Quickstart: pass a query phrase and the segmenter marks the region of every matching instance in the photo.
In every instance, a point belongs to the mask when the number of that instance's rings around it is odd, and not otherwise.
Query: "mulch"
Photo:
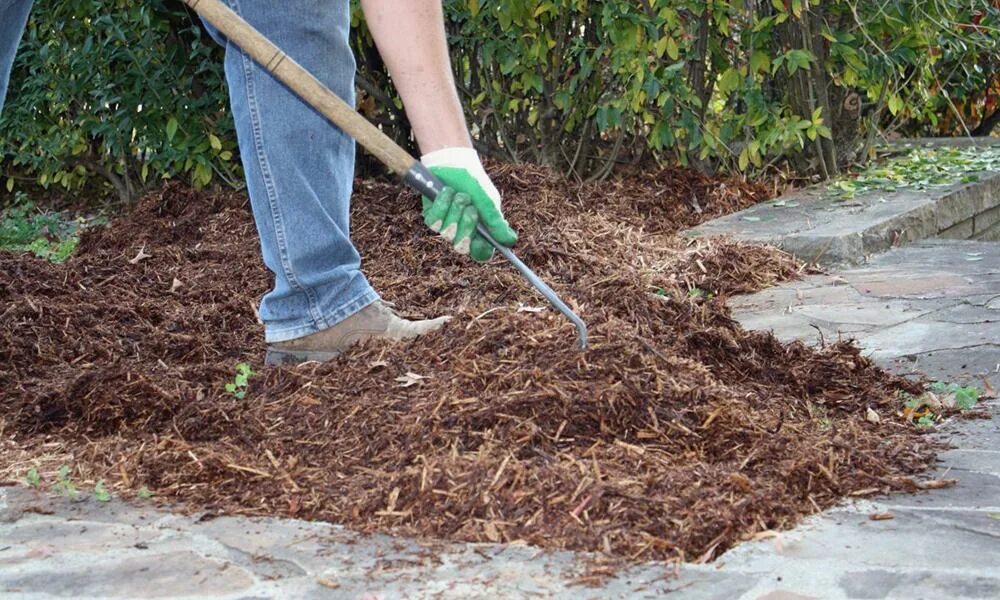
[[[919,386],[878,369],[849,342],[818,349],[779,342],[768,333],[744,331],[730,316],[725,299],[799,276],[803,266],[777,250],[727,241],[684,238],[678,230],[768,198],[765,188],[676,169],[598,185],[570,185],[534,167],[493,166],[511,221],[521,230],[519,252],[591,325],[591,347],[585,354],[574,349],[574,330],[501,261],[476,267],[453,255],[419,223],[417,197],[395,185],[359,181],[354,209],[354,234],[373,285],[407,317],[457,316],[440,334],[393,346],[373,344],[330,363],[277,368],[262,367],[263,342],[253,306],[269,286],[246,200],[238,194],[196,192],[174,183],[144,199],[133,212],[85,234],[77,254],[63,266],[20,255],[0,254],[0,459],[19,478],[31,463],[53,470],[46,457],[71,460],[75,479],[97,481],[127,497],[144,485],[164,499],[198,510],[330,520],[358,530],[477,542],[521,541],[548,548],[596,551],[631,560],[664,559],[709,560],[737,542],[796,522],[846,497],[899,488],[933,459],[935,446],[899,415],[899,391],[919,392]],[[243,360],[256,371],[242,400],[223,389]],[[882,418],[865,420],[870,408]]]

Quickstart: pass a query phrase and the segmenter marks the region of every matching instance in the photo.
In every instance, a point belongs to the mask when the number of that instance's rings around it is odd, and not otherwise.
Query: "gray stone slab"
[[[885,302],[862,302],[847,304],[832,304],[797,306],[792,308],[789,312],[800,315],[815,323],[825,323],[831,325],[864,325],[874,327],[888,327],[917,319],[932,312],[930,308],[917,308],[913,302],[890,300]]]
[[[1000,390],[1000,372],[997,367],[1000,363],[999,349],[994,346],[982,346],[978,347],[936,351],[910,356],[900,357],[884,362],[883,366],[902,374],[921,373],[933,381],[943,381],[975,386],[982,391],[985,387],[984,380],[989,382],[994,390]]]
[[[942,468],[963,471],[970,471],[980,473],[989,474],[1000,477],[1000,439],[996,439],[998,450],[975,450],[956,448],[942,452],[938,458]],[[1000,497],[997,502],[1000,503]]]
[[[774,202],[765,203],[703,224],[687,233],[694,235],[721,236],[776,245],[806,261],[828,266],[863,264],[871,255],[947,232],[946,236],[968,238],[976,234],[974,216],[982,214],[986,222],[992,210],[1000,206],[1000,173],[980,173],[978,181],[922,191],[902,190],[891,192],[874,191],[842,202],[820,188],[812,188],[791,193]]]
[[[759,313],[741,313],[738,320],[745,329],[764,331],[770,331],[780,340],[785,341],[802,340],[812,344],[819,344],[823,341],[831,341],[843,339],[853,339],[859,331],[865,330],[865,326],[833,325],[822,323],[811,323],[806,317],[791,317],[765,312]]]
[[[975,234],[975,217],[972,217],[946,228],[938,233],[937,237],[942,238],[963,240],[972,239]]]
[[[986,228],[976,231],[974,239],[978,241],[989,242],[995,242],[1000,241],[1000,222]]]
[[[986,513],[960,510],[920,510],[897,508],[892,511],[896,518],[874,522],[868,515],[884,508],[860,506],[836,510],[810,522],[800,529],[782,536],[780,547],[772,540],[743,544],[722,556],[728,568],[757,573],[786,572],[792,568],[815,569],[823,565],[837,572],[851,564],[879,568],[907,570],[932,566],[934,570],[980,570],[984,573],[1000,573],[1000,521],[988,517]],[[975,563],[970,563],[970,557],[975,557]]]
[[[927,311],[926,316],[922,315],[915,320],[926,322],[937,322],[961,324],[975,324],[992,325],[1000,320],[1000,306],[992,306],[978,305],[964,301],[958,304],[932,311]]]
[[[868,297],[891,299],[959,299],[982,290],[980,283],[968,276],[947,272],[924,270],[917,272],[902,271],[897,269],[884,268],[845,272],[841,274],[856,290]]]
[[[991,346],[1000,350],[1000,324],[970,324],[927,322],[908,322],[881,330],[860,340],[860,345],[876,359],[889,359],[906,356],[913,356],[947,350],[962,350],[982,346]]]
[[[842,275],[878,269],[893,269],[898,272],[910,273],[919,278],[920,274],[941,273],[967,276],[997,273],[1000,268],[1000,245],[973,241],[947,240],[931,239],[918,242],[908,246],[894,249],[890,252],[874,257],[867,267],[843,271]]]
[[[974,234],[978,237],[985,232],[996,225],[1000,224],[1000,205],[983,211],[978,214],[973,218],[974,224]]]
[[[853,571],[843,574],[838,583],[849,598],[861,600],[878,599],[889,599],[910,600],[915,598],[928,599],[991,599],[1000,598],[1000,578],[962,573],[944,573],[932,571],[911,571],[903,572],[879,569]]]
[[[363,598],[367,594],[380,598],[581,598],[658,598],[672,592],[694,599],[726,599],[740,596],[757,585],[759,576],[694,565],[679,569],[674,565],[648,563],[619,571],[594,589],[576,583],[585,572],[588,556],[567,552],[549,552],[526,546],[457,544],[360,534],[331,524],[271,518],[224,517],[205,521],[131,506],[116,500],[96,506],[89,503],[71,503],[17,487],[0,487],[0,508],[7,517],[0,522],[0,596],[7,598],[201,597],[212,598]],[[115,514],[137,523],[116,523]]]
[[[894,511],[901,508],[973,511],[980,524],[1000,527],[1000,519],[990,517],[989,514],[1000,514],[1000,475],[955,469],[942,469],[936,473],[934,477],[954,479],[958,482],[953,487],[914,494],[896,495],[877,499]],[[1000,536],[996,543],[1000,548]]]
[[[1000,451],[1000,417],[996,416],[1000,410],[994,406],[991,410],[995,415],[993,419],[983,420],[983,419],[956,421],[951,423],[943,430],[947,435],[948,442],[959,449]]]
[[[7,570],[0,570],[0,592],[7,594],[44,594],[55,597],[74,598],[102,597],[121,598],[209,597],[234,594],[250,590],[256,581],[248,572],[229,563],[206,559],[192,552],[176,552],[167,554],[151,554],[108,561],[109,556],[91,555],[88,562],[70,564],[56,560],[35,563],[41,568],[11,573]]]

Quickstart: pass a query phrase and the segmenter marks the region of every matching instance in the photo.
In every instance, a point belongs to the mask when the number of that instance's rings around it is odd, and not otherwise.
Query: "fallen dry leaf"
[[[982,397],[982,399],[993,399],[997,397],[996,391],[995,390],[987,377],[983,376],[982,379],[984,386]]]
[[[911,477],[893,477],[888,479],[898,487],[907,490],[928,490],[941,489],[951,487],[957,484],[958,479],[941,479],[918,481]]]
[[[734,472],[729,475],[730,481],[734,483],[738,487],[745,493],[751,493],[753,489],[752,487],[751,480],[744,474]]]
[[[927,480],[920,482],[916,482],[916,488],[924,490],[941,489],[951,487],[957,484],[958,479],[942,479],[938,480]]]
[[[496,543],[501,541],[501,536],[497,527],[492,521],[489,521],[484,524],[484,534],[489,541]]]
[[[547,309],[543,306],[530,306],[519,303],[517,310],[518,313],[541,313]]]
[[[128,261],[130,264],[135,265],[141,261],[148,258],[152,258],[152,255],[145,253],[145,247],[143,246],[138,252],[136,256]]]
[[[419,383],[423,380],[428,379],[429,377],[410,372],[408,372],[404,375],[396,378],[395,381],[399,382],[401,387],[410,387]]]
[[[340,584],[336,582],[329,579],[323,578],[319,578],[315,581],[321,586],[332,589],[336,589],[340,587]]]
[[[755,534],[750,538],[752,541],[756,541],[774,538],[780,535],[780,532],[770,529],[768,530],[761,531]]]

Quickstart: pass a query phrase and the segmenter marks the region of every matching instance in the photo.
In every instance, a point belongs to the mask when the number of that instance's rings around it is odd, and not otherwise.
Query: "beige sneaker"
[[[411,321],[398,317],[383,301],[376,301],[344,320],[327,329],[307,336],[284,342],[268,345],[265,361],[267,365],[277,365],[296,364],[311,361],[323,362],[336,358],[354,344],[371,339],[400,340],[408,339],[437,330],[452,317],[448,316],[429,320]]]

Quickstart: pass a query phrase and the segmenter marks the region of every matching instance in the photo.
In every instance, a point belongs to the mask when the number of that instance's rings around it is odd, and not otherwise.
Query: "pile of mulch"
[[[523,541],[544,547],[604,552],[629,559],[710,559],[742,539],[791,525],[848,495],[864,495],[897,487],[932,460],[934,447],[897,415],[899,390],[918,392],[916,385],[885,373],[844,342],[817,350],[741,329],[726,309],[725,298],[798,276],[802,266],[776,250],[728,241],[685,239],[678,230],[767,198],[766,189],[677,170],[598,185],[569,185],[536,168],[495,167],[510,219],[520,230],[519,254],[576,307],[592,329],[588,352],[574,350],[574,330],[501,261],[477,267],[453,255],[419,222],[417,197],[395,185],[359,182],[353,228],[372,282],[407,317],[457,316],[441,333],[397,346],[373,345],[329,364],[264,369],[262,333],[253,308],[269,284],[245,198],[168,186],[107,228],[88,232],[70,262],[56,266],[28,256],[0,254],[0,434],[0,461],[11,478],[40,463],[45,474],[69,457],[77,479],[104,482],[123,496],[145,486],[161,497],[208,511],[327,519],[356,529],[471,541]],[[256,370],[243,400],[223,390],[243,360]]]

